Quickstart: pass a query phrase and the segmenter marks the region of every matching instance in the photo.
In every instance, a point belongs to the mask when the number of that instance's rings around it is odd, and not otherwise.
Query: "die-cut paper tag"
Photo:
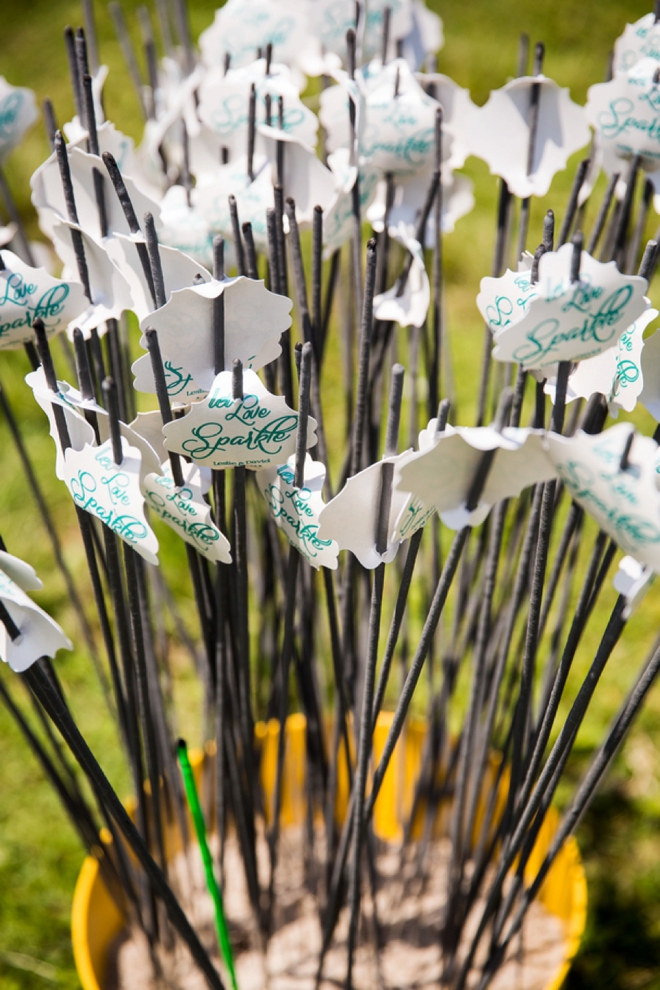
[[[161,218],[162,226],[159,232],[159,243],[178,249],[209,269],[213,267],[213,239],[207,221],[196,209],[188,206],[187,193],[183,186],[172,185],[167,191],[161,203]]]
[[[361,37],[363,59],[369,59],[381,55],[384,9],[390,7],[390,44],[388,49],[390,56],[396,54],[396,40],[404,38],[409,34],[413,27],[412,12],[412,3],[408,0],[371,0],[366,6],[366,17]]]
[[[204,397],[207,391],[196,384],[191,373],[181,365],[168,359],[164,359],[163,363],[166,385],[170,399],[174,400],[179,403],[185,403],[191,400],[196,400]],[[155,388],[150,355],[146,354],[136,360],[130,369],[135,376],[134,387],[136,391],[155,395]]]
[[[24,591],[35,591],[43,589],[43,584],[37,575],[35,570],[26,562],[12,555],[5,551],[0,551],[0,570]]]
[[[52,618],[27,596],[15,581],[4,571],[0,570],[0,599],[21,634],[13,642],[3,623],[0,623],[0,658],[9,664],[12,670],[18,673],[25,671],[36,661],[46,654],[53,659],[59,649],[73,650],[73,645],[60,627]]]
[[[313,147],[308,146],[289,136],[282,137],[282,132],[272,127],[261,125],[256,130],[264,139],[265,152],[271,164],[271,172],[275,175],[278,142],[282,141],[286,145],[283,160],[283,188],[295,192],[296,216],[299,225],[311,225],[313,221],[314,208],[319,205],[324,210],[333,200],[337,187],[337,181],[331,170],[322,163]]]
[[[278,0],[228,0],[216,13],[212,25],[200,34],[199,43],[203,60],[208,67],[222,66],[225,54],[230,54],[230,64],[235,68],[242,67],[253,61],[258,48],[264,49],[270,41],[273,45],[273,58],[275,62],[295,63],[299,55],[308,43],[303,4],[292,5]]]
[[[309,26],[313,35],[320,41],[322,51],[326,53],[333,53],[342,59],[346,59],[346,31],[355,28],[355,6],[353,0],[306,0],[306,9]]]
[[[253,371],[243,369],[243,399],[232,399],[232,373],[225,371],[217,376],[206,398],[192,405],[187,415],[164,426],[165,448],[191,458],[194,463],[215,469],[229,468],[243,465],[253,470],[279,465],[294,452],[298,422],[298,413],[287,406],[284,397],[270,394]],[[313,447],[316,442],[316,421],[310,416],[306,446]]]
[[[98,328],[101,336],[105,333],[105,324],[110,318],[119,319],[123,311],[133,308],[133,304],[129,286],[122,273],[113,262],[105,249],[79,227],[64,221],[57,221],[54,225],[52,235],[53,246],[64,265],[63,278],[74,279],[79,275],[71,235],[73,230],[79,230],[82,237],[89,278],[92,301],[80,315],[69,323],[66,333],[71,336],[74,328],[79,328],[87,340],[93,328]]]
[[[27,376],[26,381],[33,383],[36,397],[49,416],[51,424],[51,435],[55,438],[59,453],[59,437],[52,409],[53,402],[64,409],[72,445],[77,450],[81,450],[87,444],[92,446],[96,443],[94,428],[87,420],[82,418],[87,410],[95,414],[101,443],[105,443],[110,437],[109,413],[93,399],[83,399],[81,392],[64,381],[57,381],[58,392],[55,396],[47,388],[43,371],[40,367],[37,371]],[[160,458],[152,445],[129,425],[119,421],[120,432],[129,444],[139,450],[141,457],[141,477],[150,472],[159,472],[161,463],[167,456],[164,447]],[[160,428],[162,424],[159,412],[156,412]],[[154,414],[141,414],[148,416]]]
[[[660,168],[660,148],[657,137],[660,124],[660,85],[653,80],[659,63],[653,58],[643,58],[628,72],[619,72],[608,82],[591,86],[588,91],[588,100],[586,110],[589,121],[595,127],[604,154],[612,150],[619,159],[628,159],[638,152],[642,157],[642,166],[652,172]]]
[[[426,171],[410,177],[402,177],[395,187],[394,201],[389,213],[389,230],[396,228],[403,224],[415,233],[419,216],[424,204],[432,175],[432,171]],[[456,222],[471,211],[475,204],[472,181],[465,176],[443,170],[442,182],[441,227],[442,233],[450,233],[454,230]],[[378,183],[376,194],[373,201],[367,210],[366,216],[376,232],[383,231],[386,201],[387,183],[383,180]],[[424,236],[425,245],[434,244],[435,209],[430,212]]]
[[[89,154],[78,147],[67,148],[79,225],[89,237],[101,244],[102,239],[93,173],[94,168],[102,175],[104,183],[104,201],[109,233],[130,234],[128,224],[101,157]],[[32,201],[39,216],[39,224],[45,235],[51,238],[56,221],[69,219],[56,155],[54,153],[31,177]],[[160,227],[160,207],[155,200],[141,192],[129,176],[122,176],[139,221],[146,212],[151,212],[157,227]]]
[[[85,446],[80,452],[70,448],[64,453],[65,471],[64,480],[76,505],[100,520],[151,564],[158,564],[158,540],[148,524],[144,515],[144,499],[140,487],[140,475],[141,457],[139,450],[133,447],[122,437],[123,459],[121,465],[115,464],[110,440],[97,447]]]
[[[492,92],[486,104],[470,117],[467,123],[468,143],[472,154],[485,160],[489,166],[491,173],[504,179],[513,194],[522,198],[545,195],[555,174],[565,168],[570,155],[587,144],[591,136],[584,109],[570,99],[568,89],[562,89],[552,80],[543,76],[515,78],[500,89]],[[540,86],[539,106],[534,155],[531,172],[527,174],[532,89],[535,84]]]
[[[337,184],[335,192],[323,215],[323,230],[324,258],[328,258],[351,237],[354,226],[352,191],[357,170],[349,164],[350,154],[348,149],[342,148],[328,155],[328,163],[336,179]],[[359,174],[360,215],[364,217],[376,194],[378,182],[378,172],[368,164],[360,167]]]
[[[295,454],[284,464],[257,472],[255,476],[257,484],[263,495],[273,518],[288,540],[316,570],[322,566],[337,569],[339,547],[334,540],[319,538],[319,516],[324,506],[322,491],[325,480],[325,466],[306,455],[304,471],[304,483],[302,488],[295,488]]]
[[[197,472],[194,466],[182,462],[183,472],[189,476],[182,487],[177,487],[173,481],[169,464],[163,464],[163,473],[150,473],[143,480],[143,491],[147,505],[171,528],[180,535],[183,540],[194,547],[208,560],[231,563],[230,546],[228,540],[215,525],[212,519],[211,508],[203,499],[201,488],[192,483],[190,475]]]
[[[660,62],[660,25],[656,22],[654,13],[650,12],[632,24],[627,24],[622,35],[615,42],[614,51],[613,73],[629,71],[638,62],[647,57]]]
[[[280,354],[279,338],[291,325],[292,300],[267,290],[263,281],[240,277],[223,281],[213,280],[205,284],[174,291],[165,306],[142,321],[141,328],[143,332],[150,326],[157,330],[162,357],[174,366],[184,365],[193,376],[198,387],[207,391],[212,387],[215,378],[214,365],[213,316],[214,300],[224,296],[225,370],[230,370],[235,359],[256,371]]]
[[[362,67],[356,71],[356,79],[351,79],[346,71],[342,70],[331,73],[337,84],[323,89],[320,95],[319,119],[325,131],[325,144],[328,152],[333,153],[343,148],[351,151],[351,165],[355,165],[356,161],[353,153],[357,148],[357,141],[364,125],[365,107],[365,96],[369,81],[364,77],[369,67]],[[351,130],[349,110],[351,101],[355,109],[355,126],[356,148],[351,148]],[[365,163],[361,160],[360,165]]]
[[[135,155],[133,139],[123,133],[110,121],[105,121],[97,125],[97,133],[100,154],[107,151],[112,154],[124,178],[128,177],[147,197],[154,198],[148,189],[142,188],[141,177],[139,173],[139,166]],[[63,130],[67,138],[70,148],[79,147],[85,152],[88,133],[82,126],[75,126],[70,122],[63,125]],[[78,122],[77,116],[74,121]]]
[[[376,84],[366,97],[364,126],[360,134],[359,144],[360,156],[384,173],[392,172],[397,175],[410,175],[423,171],[432,160],[435,153],[435,126],[436,112],[439,104],[425,93],[416,81],[404,59],[396,59],[380,70]],[[449,159],[451,141],[450,128],[443,128],[443,158]],[[399,74],[399,94],[394,98],[397,70]]]
[[[36,120],[38,116],[34,93],[30,89],[11,86],[4,77],[0,77],[0,163],[4,161],[10,153],[20,142],[24,134]]]
[[[650,304],[644,295],[648,284],[642,277],[621,275],[613,261],[603,265],[586,253],[582,253],[579,282],[570,283],[570,269],[573,246],[565,243],[557,252],[548,252],[540,258],[537,294],[528,303],[522,316],[496,333],[493,355],[498,361],[515,361],[527,369],[541,369],[555,364],[559,361],[578,361],[592,356],[614,346],[627,328],[644,313]]]
[[[347,480],[346,485],[322,510],[319,517],[319,535],[321,539],[334,539],[340,550],[345,549],[353,553],[366,569],[375,569],[381,562],[390,563],[396,556],[400,543],[394,536],[397,521],[408,500],[408,493],[393,488],[388,525],[387,551],[381,555],[376,551],[376,528],[379,509],[383,463],[397,464],[406,454],[400,454],[375,463]]]
[[[163,425],[162,419],[159,409],[146,412],[138,412],[136,417],[129,425],[132,431],[140,436],[143,440],[154,452],[158,465],[168,460],[168,454],[164,446]]]
[[[396,481],[397,487],[417,498],[428,508],[434,507],[449,528],[458,529],[466,525],[475,526],[485,519],[493,505],[504,499],[517,496],[526,487],[555,477],[556,473],[544,450],[541,431],[507,427],[500,433],[492,427],[447,427],[440,435],[435,434],[436,420],[431,420],[426,430],[420,434],[420,450],[406,455],[399,468]],[[478,506],[471,514],[464,507],[484,451],[496,451]]]
[[[56,462],[55,469],[56,477],[60,480],[65,480],[65,470],[64,457],[61,445],[53,408],[54,403],[63,408],[70,441],[74,450],[80,451],[87,445],[95,445],[95,434],[93,428],[79,412],[61,396],[50,391],[47,384],[42,366],[26,376],[25,381],[32,388],[35,399],[49,419],[50,434],[54,441],[56,449]]]
[[[417,73],[415,77],[419,84],[425,87],[432,86],[434,90],[434,97],[443,107],[443,126],[450,127],[453,137],[450,156],[443,167],[443,172],[461,168],[471,153],[469,138],[468,122],[478,109],[471,99],[469,90],[460,87],[447,75],[436,73]]]
[[[207,74],[200,88],[199,118],[220,137],[221,144],[229,149],[231,157],[245,153],[247,142],[251,85],[255,86],[257,124],[269,123],[266,118],[266,95],[271,97],[271,122],[277,126],[279,96],[283,97],[283,131],[309,146],[316,146],[318,121],[315,114],[305,106],[287,68],[283,65],[271,64],[270,74],[266,75],[266,59],[259,59],[247,66],[230,70],[225,74],[218,69]]]
[[[655,459],[658,445],[650,438],[636,434],[628,459],[630,465],[627,470],[620,470],[620,465],[629,435],[635,430],[630,423],[620,423],[597,435],[589,435],[579,431],[571,439],[548,433],[546,440],[549,455],[571,496],[624,551],[655,570],[660,571],[660,494],[656,487]]]
[[[397,229],[390,228],[390,234],[412,254],[412,263],[408,278],[402,294],[398,296],[398,281],[390,290],[374,298],[374,317],[379,320],[390,320],[404,326],[422,327],[427,315],[430,301],[430,287],[421,245],[401,223]]]
[[[412,27],[409,33],[400,41],[396,41],[397,49],[396,54],[401,54],[412,68],[418,70],[427,60],[428,56],[436,55],[444,45],[443,22],[439,15],[427,8],[422,0],[412,0],[411,8],[412,20]]]
[[[163,145],[167,164],[167,173],[173,182],[178,178],[183,162],[183,150],[181,140],[181,121],[183,120],[188,134],[193,138],[198,132],[200,125],[195,106],[195,95],[205,74],[202,65],[197,65],[189,75],[176,60],[165,56],[161,62],[162,69],[161,78],[166,85],[160,87],[156,94],[156,120],[151,122],[153,126],[145,129],[143,143],[152,162],[160,157],[159,148]]]
[[[255,179],[250,182],[247,172],[247,160],[245,155],[219,168],[215,174],[205,176],[192,191],[192,203],[199,213],[205,217],[213,233],[219,233],[229,241],[234,241],[228,199],[230,193],[235,196],[240,223],[251,222],[256,247],[265,252],[268,248],[267,227],[267,209],[274,206],[273,184],[271,164],[264,158],[254,158]]]
[[[531,283],[530,270],[514,272],[508,268],[503,276],[482,278],[476,302],[482,316],[493,334],[497,335],[501,331],[517,321],[526,313],[530,301],[539,294],[539,285]]]
[[[631,413],[644,386],[642,370],[642,352],[644,345],[643,333],[647,325],[659,315],[657,310],[649,309],[624,332],[616,346],[578,363],[568,380],[566,401],[569,402],[579,397],[588,398],[597,391],[603,394],[608,401],[611,415],[617,416],[619,408]],[[544,391],[554,400],[556,379],[550,378],[546,383]]]
[[[135,245],[140,238],[118,235],[105,241],[106,252],[127,284],[130,303],[128,307],[142,320],[154,311],[154,304]],[[202,265],[176,248],[160,245],[159,247],[166,297],[172,292],[194,284],[197,276],[205,282],[211,281],[211,273]]]
[[[53,277],[43,268],[32,268],[10,251],[5,250],[0,253],[4,267],[0,272],[0,350],[19,347],[34,336],[32,326],[36,318],[42,318],[48,336],[51,337],[63,331],[71,321],[84,312],[88,305],[82,284],[76,281],[67,281]]]
[[[424,527],[435,514],[436,510],[434,506],[428,507],[416,496],[409,495],[395,523],[393,535],[393,541],[404,541],[410,539],[419,529]]]

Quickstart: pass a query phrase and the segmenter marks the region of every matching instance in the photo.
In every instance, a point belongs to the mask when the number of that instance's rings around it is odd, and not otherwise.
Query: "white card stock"
[[[628,456],[629,468],[621,470],[621,461],[629,435],[635,430],[630,423],[619,423],[599,435],[589,435],[579,431],[571,439],[548,433],[546,442],[549,455],[572,498],[580,504],[624,551],[655,570],[660,570],[660,493],[656,486],[655,460],[658,447],[653,439],[636,434]]]
[[[440,434],[435,434],[436,420],[430,420],[425,436],[420,435],[420,450],[406,455],[399,468],[397,486],[417,498],[428,508],[435,507],[446,526],[453,529],[477,525],[484,520],[493,505],[506,498],[516,497],[525,487],[553,478],[556,473],[544,450],[541,431],[506,427],[500,434],[492,427],[448,427]],[[492,450],[496,451],[478,505],[471,513],[464,507],[484,452]]]
[[[10,153],[20,142],[24,134],[36,120],[38,115],[34,93],[30,89],[11,86],[4,77],[0,77],[0,162],[4,161]]]
[[[114,461],[111,442],[107,441],[99,447],[84,446],[79,452],[70,447],[64,454],[64,480],[73,498],[75,504],[101,521],[146,560],[157,565],[158,542],[144,515],[144,500],[140,485],[141,453],[122,437],[123,460],[119,466]]]
[[[336,570],[339,547],[333,539],[322,539],[319,535],[319,516],[324,507],[322,492],[325,479],[325,468],[322,463],[306,455],[304,470],[304,482],[302,488],[295,487],[295,454],[284,464],[257,472],[255,476],[257,484],[267,503],[271,515],[290,543],[317,569],[322,565]]]
[[[36,661],[46,654],[53,659],[59,649],[73,650],[73,645],[58,624],[27,596],[21,588],[4,570],[0,569],[0,599],[19,631],[18,639],[12,640],[3,623],[0,622],[0,658],[9,664],[13,671],[20,673],[26,670]]]
[[[0,272],[0,349],[9,349],[19,347],[34,336],[33,325],[36,318],[42,319],[48,336],[52,337],[66,329],[67,325],[86,310],[88,301],[81,283],[54,278],[43,268],[32,268],[10,251],[4,250],[0,254],[4,268]]]
[[[381,555],[376,549],[376,530],[380,504],[382,469],[383,463],[390,463],[396,466],[405,453],[375,463],[348,479],[344,487],[324,508],[320,514],[319,536],[323,539],[334,539],[339,548],[348,550],[355,555],[365,568],[374,569],[382,563],[389,563],[396,555],[401,541],[394,536],[398,519],[408,500],[408,492],[401,492],[393,487],[387,530],[388,535],[386,551]]]
[[[494,358],[501,361],[514,361],[529,369],[541,369],[555,364],[559,361],[579,361],[613,347],[621,336],[645,311],[650,305],[644,294],[647,287],[646,279],[620,274],[614,262],[604,264],[582,252],[579,281],[571,283],[570,270],[573,246],[565,243],[557,252],[548,252],[541,257],[539,267],[539,280],[534,297],[523,308],[523,315],[499,329],[495,334]]]
[[[569,156],[587,144],[591,137],[584,109],[570,99],[568,89],[561,89],[553,80],[540,76],[516,78],[500,89],[491,92],[488,102],[471,115],[467,123],[467,142],[472,153],[486,161],[492,173],[504,179],[513,194],[522,198],[545,195],[555,174],[565,168]],[[535,84],[540,87],[536,135],[531,171],[527,171],[530,132],[532,91]]]
[[[229,468],[243,465],[253,470],[279,465],[294,452],[298,423],[298,413],[288,407],[284,398],[270,394],[253,371],[243,369],[243,398],[232,399],[232,373],[227,371],[220,373],[215,379],[207,397],[193,404],[187,415],[164,426],[165,448],[180,453],[192,459],[195,464],[215,469]],[[315,422],[310,416],[308,428],[307,446],[312,448],[316,444]]]
[[[227,563],[231,562],[229,542],[212,521],[211,507],[203,499],[201,487],[195,483],[195,475],[199,476],[197,469],[192,465],[182,462],[185,477],[185,484],[178,488],[173,480],[169,463],[163,464],[163,473],[150,473],[144,478],[142,489],[147,505],[164,522],[207,559]]]
[[[143,320],[141,326],[143,332],[149,327],[156,329],[163,359],[186,368],[199,388],[208,391],[215,380],[213,322],[214,301],[222,296],[224,303],[224,336],[225,370],[230,370],[235,359],[240,359],[244,366],[256,371],[280,355],[279,337],[291,326],[291,300],[267,290],[263,281],[239,277],[222,281],[213,280],[206,283],[174,291],[166,305]]]
[[[390,228],[390,232],[394,239],[403,245],[412,256],[412,264],[403,291],[399,290],[398,280],[392,288],[383,294],[374,298],[374,317],[379,320],[390,320],[404,326],[422,327],[427,315],[430,301],[430,287],[421,245],[401,223],[398,228]]]

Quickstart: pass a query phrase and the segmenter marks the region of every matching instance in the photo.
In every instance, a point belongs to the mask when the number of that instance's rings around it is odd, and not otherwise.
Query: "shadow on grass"
[[[614,780],[607,789],[596,797],[580,828],[579,839],[588,880],[589,906],[587,926],[580,951],[564,986],[568,990],[660,990],[660,817],[626,795],[624,783]]]

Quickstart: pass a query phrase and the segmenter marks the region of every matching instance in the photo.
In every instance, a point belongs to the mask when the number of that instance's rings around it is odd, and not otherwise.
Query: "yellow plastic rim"
[[[125,926],[125,918],[111,897],[100,875],[97,859],[88,855],[83,864],[76,884],[72,907],[72,940],[75,963],[83,990],[102,990],[110,947]],[[566,936],[563,961],[546,985],[545,990],[559,990],[579,947],[586,923],[587,891],[585,876],[576,840],[571,836],[558,855],[537,897],[549,912],[561,920]],[[374,809],[374,831],[383,840],[396,841],[401,837],[401,825],[411,805],[414,783],[419,770],[426,725],[420,720],[409,725],[392,758]],[[287,740],[282,799],[282,821],[285,826],[305,821],[305,717],[298,714],[289,717],[286,725]],[[274,720],[268,723],[258,723],[255,732],[261,751],[261,780],[268,810],[273,796],[279,724]],[[540,833],[526,869],[531,880],[541,864],[556,830],[560,818],[551,807]],[[392,719],[392,713],[382,712],[379,717],[374,736],[374,759],[378,762]],[[340,763],[338,776],[337,819],[343,819],[348,804],[348,779],[345,766]],[[204,755],[201,751],[191,752],[193,767],[200,773]]]

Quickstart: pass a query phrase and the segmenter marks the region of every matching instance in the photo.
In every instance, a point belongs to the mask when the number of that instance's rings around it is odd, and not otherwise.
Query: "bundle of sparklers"
[[[1,252],[0,348],[23,348],[32,369],[25,380],[51,424],[57,477],[70,491],[89,574],[71,576],[16,415],[1,391],[0,403],[61,568],[132,775],[136,810],[129,816],[76,723],[52,658],[70,639],[25,593],[41,586],[29,564],[0,551],[0,651],[32,696],[38,722],[31,721],[4,671],[0,691],[130,924],[145,931],[156,980],[165,979],[173,945],[184,945],[212,988],[238,984],[231,921],[222,903],[235,879],[225,860],[233,836],[252,917],[251,943],[264,953],[277,928],[287,733],[279,732],[272,795],[263,792],[255,722],[304,713],[306,822],[300,851],[317,908],[320,937],[309,986],[318,985],[341,918],[346,987],[356,986],[355,957],[362,940],[382,954],[377,892],[395,880],[381,873],[373,810],[413,711],[427,720],[422,757],[402,819],[401,865],[424,887],[442,811],[448,860],[445,897],[435,930],[439,966],[429,984],[486,989],[510,954],[531,905],[592,797],[660,669],[660,648],[646,658],[564,812],[539,866],[530,861],[599,680],[660,560],[660,498],[656,441],[609,419],[640,404],[660,418],[660,336],[647,330],[658,315],[647,297],[658,259],[656,242],[645,239],[659,185],[660,27],[653,13],[628,28],[616,44],[606,82],[592,86],[585,109],[543,74],[543,45],[536,46],[531,74],[527,38],[521,40],[519,73],[480,108],[434,65],[442,26],[417,0],[393,4],[229,0],[194,48],[183,4],[157,3],[158,34],[141,8],[146,82],[119,4],[111,9],[146,128],[139,150],[103,116],[103,81],[90,2],[84,5],[86,29],[64,31],[77,116],[59,131],[50,101],[43,108],[53,152],[30,181],[39,223],[58,257],[59,278],[37,265],[16,209]],[[487,328],[472,345],[483,358],[462,390],[477,398],[477,425],[459,425],[460,406],[448,401],[451,321],[443,297],[444,238],[474,204],[470,184],[458,171],[470,154],[484,157],[500,184],[493,266],[476,299]],[[203,688],[203,731],[211,746],[212,799],[200,802],[181,732],[188,737],[199,729],[174,723],[168,655],[175,642],[187,648]],[[201,936],[167,852],[173,829],[187,848],[201,850],[218,943]],[[166,525],[179,535],[195,604],[194,624],[159,574],[157,533]],[[32,95],[3,83],[0,155],[8,154],[35,117]],[[532,208],[571,155],[591,142],[566,204],[540,218]],[[384,705],[394,710],[378,759],[372,734]],[[618,595],[609,615],[601,602],[613,579]],[[350,782],[346,807],[338,813],[341,774]],[[402,408],[410,441],[400,453]],[[604,192],[593,192],[601,167],[608,177]],[[598,623],[598,647],[584,660]],[[361,927],[367,901],[374,926]],[[89,581],[96,613],[84,605]]]

